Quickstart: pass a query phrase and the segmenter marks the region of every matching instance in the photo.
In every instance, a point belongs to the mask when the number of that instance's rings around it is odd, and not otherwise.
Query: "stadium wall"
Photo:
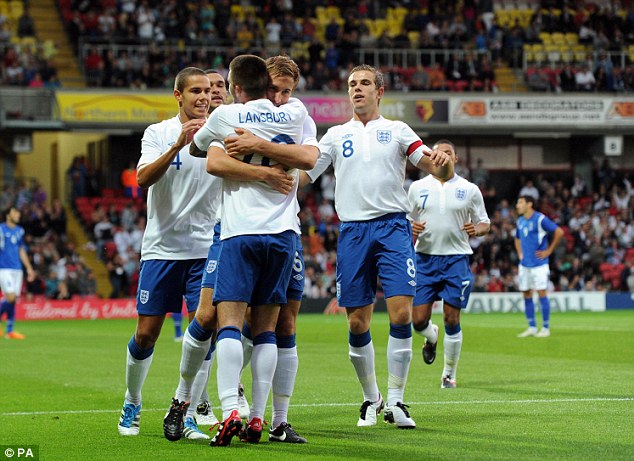
[[[18,320],[62,320],[85,319],[95,320],[102,319],[136,318],[135,299],[103,299],[87,297],[78,297],[70,300],[48,300],[44,299],[20,300],[16,306],[16,316]],[[634,293],[574,292],[556,292],[550,294],[552,313],[577,312],[603,312],[607,310],[634,309]],[[515,313],[524,311],[521,293],[472,293],[466,312],[474,314],[501,313]],[[302,303],[301,313],[307,313],[336,313],[336,303],[330,297],[320,299],[305,299]],[[376,304],[375,311],[386,311],[385,299],[379,299]],[[439,302],[434,307],[434,313],[441,313]]]

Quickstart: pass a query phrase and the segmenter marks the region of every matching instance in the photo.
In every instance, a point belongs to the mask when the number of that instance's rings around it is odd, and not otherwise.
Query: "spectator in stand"
[[[17,29],[17,33],[18,37],[22,38],[27,37],[36,37],[35,24],[33,18],[31,17],[29,8],[25,7],[22,14],[18,19]]]
[[[583,91],[590,92],[595,90],[596,82],[595,77],[587,63],[583,63],[579,71],[575,75],[575,79],[576,89],[579,91]]]
[[[531,179],[527,179],[524,185],[520,190],[519,192],[519,196],[531,196],[536,201],[538,201],[540,196],[539,190],[535,187],[533,182]]]
[[[485,188],[489,180],[489,174],[488,170],[483,165],[483,161],[481,157],[476,160],[476,167],[472,169],[471,174],[471,180],[481,189]]]
[[[415,72],[412,74],[410,82],[410,89],[413,91],[428,91],[430,88],[430,78],[429,74],[421,63],[416,68]]]
[[[127,168],[122,171],[120,179],[123,187],[124,195],[126,197],[137,199],[142,197],[142,190],[139,185],[137,179],[137,171],[136,166],[134,162],[130,162]]]
[[[107,241],[111,241],[113,238],[113,233],[114,227],[107,214],[104,213],[100,221],[95,224],[94,231],[94,235],[96,243],[97,253],[100,259],[105,260],[104,246]]]
[[[558,74],[559,83],[559,87],[561,91],[566,92],[575,91],[576,87],[575,73],[571,64],[568,63],[564,65],[562,71]]]
[[[575,175],[573,184],[571,188],[571,193],[574,198],[579,198],[587,196],[587,188],[586,184],[580,174]]]
[[[109,279],[112,286],[112,291],[110,295],[111,299],[126,297],[128,296],[128,285],[129,283],[127,275],[123,266],[123,262],[119,254],[115,254],[112,260],[108,261],[106,265],[109,275]]]
[[[96,47],[92,47],[84,59],[84,68],[86,72],[87,81],[90,86],[97,86],[101,85],[103,79],[104,61],[101,55]]]
[[[428,70],[429,75],[429,79],[430,89],[433,91],[444,91],[446,88],[446,80],[445,75],[443,70],[440,66],[439,62],[436,61]]]

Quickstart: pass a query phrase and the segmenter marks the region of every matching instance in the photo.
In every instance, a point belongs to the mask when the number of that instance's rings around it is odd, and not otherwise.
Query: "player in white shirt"
[[[141,156],[137,169],[138,184],[147,191],[148,218],[141,249],[141,264],[137,304],[138,316],[136,330],[127,347],[126,394],[118,428],[120,435],[138,435],[141,405],[141,391],[152,361],[155,346],[167,312],[180,312],[184,298],[189,312],[195,311],[198,300],[203,265],[212,238],[213,220],[209,215],[215,207],[215,199],[219,193],[220,181],[206,174],[205,161],[188,156],[187,147],[193,135],[204,123],[210,103],[210,81],[202,70],[190,67],[180,71],[175,80],[174,96],[179,106],[179,113],[174,117],[149,126],[143,135]]]
[[[198,425],[212,426],[218,423],[211,406],[207,389],[211,365],[215,351],[215,343],[212,343],[207,355],[192,384],[192,401],[198,403],[189,406],[185,415],[183,436],[189,439],[210,439],[207,435],[199,429]],[[218,107],[226,103],[228,93],[225,79],[217,70],[209,69],[204,71],[209,79],[211,87],[210,102],[208,113],[210,113]],[[214,238],[205,263],[205,269],[202,273],[201,289],[198,304],[207,303],[211,304],[212,300],[213,284],[210,289],[206,283],[208,274],[206,270],[212,248],[216,249],[216,225],[214,225]],[[209,213],[218,214],[221,197],[221,190],[220,185],[217,190],[217,194],[214,198],[214,205]],[[189,321],[193,319],[195,312],[190,312]],[[171,317],[175,319],[175,313]]]
[[[222,227],[221,231],[222,249],[217,268],[218,273],[214,293],[214,303],[217,307],[218,329],[216,354],[218,362],[218,390],[223,412],[223,420],[211,442],[212,446],[227,446],[242,427],[237,408],[239,376],[242,363],[242,346],[240,335],[248,302],[253,306],[252,317],[254,344],[252,363],[253,381],[253,400],[250,419],[245,436],[249,442],[258,442],[261,435],[263,415],[277,359],[277,350],[274,332],[280,304],[286,303],[286,295],[295,253],[295,234],[300,231],[297,220],[296,181],[288,195],[282,194],[263,182],[244,182],[242,170],[253,164],[267,166],[277,163],[276,159],[255,154],[246,156],[240,161],[227,155],[222,142],[227,136],[235,134],[234,127],[245,127],[260,137],[273,142],[296,144],[301,140],[302,127],[307,113],[305,107],[296,100],[278,108],[265,98],[268,85],[268,75],[265,62],[257,56],[243,55],[232,60],[229,75],[230,89],[236,101],[245,103],[224,106],[214,111],[203,129],[196,134],[189,152],[195,155],[207,154],[207,172],[223,178]],[[176,392],[176,401],[187,402],[191,390],[186,381],[190,380],[192,372],[197,371],[209,347],[211,335],[216,327],[206,312],[199,311],[185,333],[181,371],[181,382]],[[292,158],[292,162],[268,169],[281,171],[282,167],[308,168],[314,165],[314,159]]]
[[[282,305],[276,327],[278,358],[272,385],[272,400],[273,414],[269,436],[270,441],[289,443],[307,443],[306,439],[298,434],[288,422],[288,408],[293,390],[299,362],[296,344],[296,324],[304,288],[304,260],[300,234],[296,234],[296,251],[292,275],[287,292],[287,303]],[[268,98],[278,107],[288,103],[299,81],[300,72],[296,63],[287,56],[274,56],[266,60],[268,70],[271,80],[267,94]],[[273,155],[280,161],[285,162],[279,155],[283,155],[285,151],[290,154],[293,145],[271,143],[255,136],[248,130],[236,130],[240,136],[227,138],[225,142],[225,148],[230,155],[241,155],[251,152],[269,156]],[[302,131],[301,149],[308,155],[318,155],[319,151],[316,136],[316,127],[312,118],[307,115]],[[251,356],[252,338],[249,326],[243,327],[243,340],[244,354],[243,369],[247,366]]]
[[[431,322],[431,313],[434,302],[443,300],[444,338],[444,367],[441,377],[441,388],[456,388],[456,371],[462,344],[462,333],[460,323],[460,313],[467,305],[472,288],[473,278],[470,268],[469,255],[474,254],[468,242],[470,237],[486,235],[490,229],[490,220],[486,212],[482,194],[478,186],[454,173],[454,167],[458,159],[454,144],[447,140],[439,140],[432,149],[444,152],[450,157],[450,175],[447,180],[431,174],[411,184],[408,192],[414,231],[417,268],[417,284],[413,312],[413,330],[426,338],[423,348],[423,359],[428,365],[434,362],[438,337],[438,327]]]
[[[446,177],[449,171],[447,154],[439,151],[431,151],[405,122],[387,120],[380,115],[379,104],[384,92],[383,75],[368,64],[352,68],[348,81],[348,92],[353,109],[353,118],[347,123],[330,128],[320,142],[320,156],[314,169],[306,173],[312,182],[332,164],[336,178],[335,207],[341,222],[337,253],[337,296],[339,305],[346,308],[349,328],[349,355],[363,390],[364,401],[361,407],[357,426],[371,426],[376,424],[377,416],[385,406],[376,381],[373,344],[369,330],[379,276],[385,293],[390,324],[387,356],[389,377],[386,409],[384,419],[400,428],[414,428],[415,424],[402,401],[412,353],[412,301],[415,293],[416,277],[415,257],[411,239],[411,226],[406,217],[409,207],[406,193],[403,187],[407,159],[421,169],[432,171],[440,177]]]

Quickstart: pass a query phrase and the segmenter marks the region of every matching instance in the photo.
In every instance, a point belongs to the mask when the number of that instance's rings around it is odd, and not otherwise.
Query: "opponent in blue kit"
[[[517,337],[546,337],[550,336],[550,303],[547,294],[550,273],[549,264],[549,257],[557,246],[564,235],[563,230],[547,217],[534,209],[534,198],[530,196],[520,196],[515,204],[519,217],[517,223],[515,239],[515,246],[520,261],[518,270],[519,282],[519,288],[524,298],[525,313],[528,323],[528,328]],[[533,290],[537,291],[542,315],[542,329],[538,331],[535,316],[535,306],[533,298]],[[550,233],[553,237],[550,243],[547,237]]]
[[[32,281],[35,277],[35,273],[29,260],[24,239],[25,231],[19,224],[22,213],[14,206],[10,206],[4,213],[4,223],[0,224],[0,289],[4,297],[0,303],[0,319],[6,314],[6,339],[25,340],[25,335],[14,330],[15,314],[15,306],[22,289],[23,279],[22,265],[26,269],[28,280]],[[3,332],[0,328],[0,337]]]

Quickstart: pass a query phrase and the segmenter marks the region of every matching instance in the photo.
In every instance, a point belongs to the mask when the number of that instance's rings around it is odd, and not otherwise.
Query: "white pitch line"
[[[504,400],[482,400],[460,401],[413,402],[408,402],[408,405],[422,405],[426,406],[443,405],[469,405],[474,404],[478,405],[487,404],[525,404],[578,403],[607,402],[634,402],[634,397],[611,398],[547,399]],[[111,413],[118,413],[122,411],[118,409],[116,410],[72,410],[50,411],[18,412],[0,413],[0,417],[19,416],[52,415],[67,414],[88,414]],[[339,407],[358,406],[358,402],[353,403],[324,403],[302,404],[294,404],[290,406],[296,408],[317,407]],[[144,408],[143,412],[165,411],[165,408],[152,408],[148,409]]]

